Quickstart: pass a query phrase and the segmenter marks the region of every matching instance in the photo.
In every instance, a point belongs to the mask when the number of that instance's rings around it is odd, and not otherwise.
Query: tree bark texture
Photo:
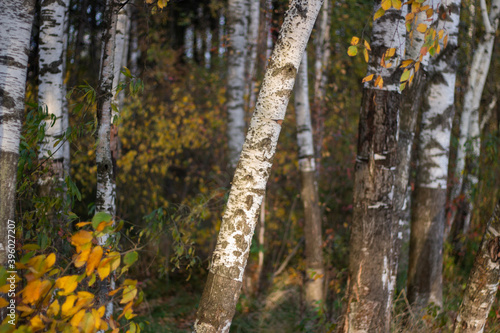
[[[455,173],[458,180],[456,184],[454,184],[452,198],[454,202],[459,202],[457,211],[453,219],[453,238],[457,238],[468,230],[470,223],[473,206],[473,202],[471,197],[471,193],[477,185],[478,181],[478,162],[480,155],[480,138],[479,111],[482,95],[489,70],[500,13],[500,0],[493,0],[491,6],[489,15],[488,15],[485,1],[481,0],[481,10],[486,31],[474,52],[471,68],[468,80],[467,89],[465,93],[460,125],[460,132]]]
[[[14,221],[15,213],[16,180],[22,120],[24,109],[26,76],[32,24],[34,12],[34,0],[27,1],[0,1],[0,8],[0,66],[0,190],[0,264],[5,265],[7,258],[7,223],[9,219]]]
[[[322,0],[293,0],[287,12],[260,91],[245,142],[232,184],[226,209],[223,216],[216,247],[213,255],[208,278],[200,303],[194,330],[198,333],[219,332],[228,332],[241,288],[243,275],[258,214],[271,168],[281,127],[295,80],[296,73],[316,18],[322,4]]]
[[[484,331],[485,325],[491,308],[497,294],[500,276],[500,267],[498,259],[500,244],[500,201],[496,206],[495,210],[489,221],[473,266],[455,324],[454,333],[479,333]]]
[[[250,113],[255,105],[257,82],[256,68],[257,56],[257,47],[259,35],[260,4],[260,0],[247,0],[248,2],[249,19],[248,30],[248,39],[247,64],[246,66],[247,70],[246,94],[248,100],[247,105],[247,109]]]
[[[48,114],[55,117],[55,123],[50,119],[45,122],[46,127],[44,140],[41,144],[39,157],[40,161],[47,160],[50,172],[39,180],[41,193],[46,196],[53,195],[58,195],[53,189],[62,186],[66,173],[65,169],[69,167],[65,160],[69,153],[66,140],[60,140],[61,135],[66,132],[68,125],[67,104],[65,100],[66,88],[64,81],[65,72],[66,30],[69,0],[59,1],[61,2],[44,0],[41,4],[41,20],[39,42],[39,72],[38,101],[40,106],[47,108]],[[57,140],[61,141],[56,144]]]
[[[454,110],[454,96],[457,62],[456,58],[460,4],[460,0],[449,0],[442,3],[448,14],[446,19],[438,22],[437,31],[442,29],[449,34],[447,47],[443,49],[437,57],[430,60],[428,73],[429,79],[422,104],[422,117],[417,151],[418,159],[416,182],[412,200],[412,213],[409,268],[408,273],[408,299],[418,310],[432,302],[440,306],[442,305],[442,279],[443,243],[445,220],[446,193],[448,173],[448,162],[451,134],[451,129]]]
[[[234,169],[237,165],[245,138],[245,103],[244,99],[245,87],[245,64],[246,56],[248,24],[247,11],[247,0],[229,0],[228,5],[228,28],[229,32],[228,51],[228,67],[227,100],[228,124],[227,130],[228,144],[229,168]]]
[[[401,94],[399,88],[400,73],[397,69],[398,65],[393,65],[389,68],[382,68],[379,64],[382,56],[388,48],[397,48],[396,57],[401,60],[405,48],[406,30],[404,25],[407,6],[402,6],[400,10],[390,9],[380,18],[374,21],[371,40],[372,52],[368,66],[368,74],[380,75],[385,83],[382,89],[375,88],[371,82],[365,84],[359,122],[358,147],[355,169],[354,200],[354,212],[349,249],[349,275],[348,302],[342,332],[389,332],[392,304],[392,300],[395,284],[395,274],[392,270],[396,256],[393,247],[395,232],[393,223],[395,186],[396,186],[399,115]],[[375,0],[375,11],[380,7],[380,2]]]
[[[305,222],[304,228],[305,244],[306,269],[305,296],[307,304],[314,307],[318,302],[323,302],[324,270],[322,228],[322,223],[316,177],[316,171],[309,99],[308,70],[307,52],[304,53],[297,75],[295,87],[295,107],[297,127],[297,140],[299,151],[299,169],[301,177],[301,197],[303,202]]]

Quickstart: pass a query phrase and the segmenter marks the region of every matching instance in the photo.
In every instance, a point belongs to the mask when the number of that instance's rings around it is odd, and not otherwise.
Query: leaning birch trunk
[[[96,154],[97,176],[96,213],[101,212],[105,212],[111,215],[114,220],[116,212],[116,202],[114,165],[112,156],[111,145],[112,117],[113,81],[114,69],[114,56],[117,14],[114,0],[107,0],[103,20],[105,27],[102,38],[102,50],[99,83],[97,91],[97,105],[96,109],[98,126],[97,127],[97,143]],[[99,292],[100,304],[106,304],[106,317],[109,318],[113,311],[113,304],[109,299],[108,292],[113,283],[112,277],[110,281],[103,281]],[[98,239],[99,245],[105,245],[108,239],[107,235]]]
[[[473,266],[455,324],[454,333],[460,333],[464,332],[471,333],[480,333],[484,331],[485,325],[491,308],[497,294],[500,277],[500,267],[499,263],[500,245],[500,202],[498,202],[492,217],[489,221]]]
[[[257,78],[256,72],[257,52],[257,46],[259,34],[260,5],[260,0],[247,0],[248,2],[249,17],[248,32],[248,47],[246,64],[247,72],[246,93],[248,101],[247,104],[247,110],[251,111],[255,105]]]
[[[306,265],[305,297],[308,305],[313,307],[323,302],[324,267],[323,258],[322,222],[317,185],[313,138],[310,112],[308,78],[308,69],[307,52],[304,53],[297,75],[295,87],[295,107],[297,127],[297,140],[299,151],[299,169],[301,177],[301,196],[304,206],[305,224],[304,229],[305,243]]]
[[[25,89],[29,47],[34,9],[34,0],[28,1],[0,1],[0,59],[0,185],[0,265],[5,265],[7,261],[7,220],[14,220],[15,210],[16,180],[22,120],[24,111]]]
[[[227,104],[228,120],[227,129],[228,145],[229,167],[232,169],[236,168],[245,138],[245,112],[244,110],[245,76],[246,45],[247,41],[247,11],[246,0],[229,0],[228,7],[228,28],[229,32],[228,53]]]
[[[314,88],[313,111],[312,117],[313,117],[315,125],[315,136],[314,140],[315,144],[315,152],[316,156],[320,161],[324,133],[325,109],[326,109],[325,102],[327,77],[326,73],[330,57],[330,26],[331,6],[330,1],[325,1],[318,18],[316,25],[316,33],[313,40],[315,53],[314,70]]]
[[[389,332],[393,295],[395,284],[394,275],[391,270],[396,256],[393,247],[394,228],[393,223],[394,192],[396,186],[399,115],[401,93],[399,89],[399,78],[396,59],[389,68],[384,68],[379,65],[381,58],[389,48],[397,48],[396,58],[401,60],[405,47],[405,18],[407,6],[402,6],[400,10],[392,8],[386,11],[382,17],[374,21],[371,39],[372,54],[368,66],[368,74],[380,75],[384,83],[383,88],[375,88],[372,82],[366,83],[364,88],[359,123],[358,149],[355,168],[354,203],[354,212],[349,249],[349,274],[348,301],[342,332]],[[375,11],[380,7],[380,2],[375,0]]]
[[[417,11],[416,18],[412,32],[407,38],[406,43],[407,44],[405,58],[420,63],[420,69],[416,72],[412,85],[406,87],[402,94],[398,140],[398,162],[396,172],[396,180],[394,204],[394,230],[397,236],[393,238],[396,257],[393,263],[392,273],[396,279],[401,264],[403,270],[407,270],[409,253],[406,251],[402,251],[403,248],[408,249],[410,237],[410,227],[411,187],[409,183],[410,177],[410,168],[415,135],[418,115],[422,102],[423,92],[427,79],[427,70],[429,59],[429,55],[421,57],[421,49],[424,44],[425,33],[419,32],[416,28],[420,24],[429,24],[426,11],[419,11],[419,7],[432,6],[432,2],[428,0],[416,7],[414,2],[412,9]]]
[[[459,22],[460,0],[446,0],[443,4],[449,17],[438,22],[437,30],[444,29],[448,34],[448,45],[438,56],[430,61],[428,83],[424,97],[418,149],[418,163],[415,187],[412,200],[410,250],[410,254],[408,274],[408,299],[418,310],[433,302],[438,306],[442,306],[442,282],[443,242],[445,222],[446,191],[447,187],[449,153],[452,123],[454,111],[454,96],[457,62],[457,45]]]
[[[65,101],[66,88],[64,83],[65,67],[66,32],[65,28],[66,18],[68,12],[69,0],[59,1],[61,2],[44,0],[41,4],[41,20],[39,40],[39,72],[38,101],[40,106],[47,108],[48,114],[55,117],[55,121],[51,127],[52,120],[46,120],[45,138],[40,147],[39,160],[48,164],[50,172],[40,179],[41,194],[45,196],[55,196],[59,193],[55,189],[63,185],[65,174],[65,168],[69,164],[65,160],[68,147],[65,146],[66,140],[60,140],[61,135],[65,134],[68,124],[68,115],[63,113],[68,110]],[[60,143],[56,144],[59,139]]]
[[[300,62],[316,18],[323,0],[293,0],[287,13],[261,88],[245,142],[232,184],[226,209],[223,216],[217,243],[213,256],[205,288],[200,303],[194,330],[198,333],[219,332],[229,332],[230,327],[241,288],[243,275],[258,214],[271,168],[281,127]]]
[[[458,177],[458,181],[454,186],[452,196],[452,200],[456,202],[463,198],[464,202],[459,203],[457,213],[454,215],[452,229],[453,227],[452,236],[455,239],[467,232],[470,225],[471,216],[473,208],[473,201],[470,194],[477,185],[478,181],[477,174],[478,163],[480,152],[480,139],[479,110],[481,99],[490,65],[500,13],[500,0],[493,0],[489,15],[488,16],[485,0],[480,0],[481,10],[485,27],[485,33],[477,47],[474,53],[466,92],[464,96],[464,104],[461,117],[459,142],[457,156],[455,173]],[[471,149],[466,151],[466,145],[468,141]]]

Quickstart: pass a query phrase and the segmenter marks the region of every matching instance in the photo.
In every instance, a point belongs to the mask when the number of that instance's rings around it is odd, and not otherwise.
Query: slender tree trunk
[[[229,0],[228,7],[228,27],[229,31],[228,56],[228,73],[227,96],[228,125],[227,129],[229,156],[229,165],[232,169],[236,168],[245,138],[245,113],[244,108],[245,104],[244,100],[245,86],[245,66],[246,54],[247,34],[248,28],[246,0]]]
[[[259,35],[260,4],[260,0],[247,0],[248,2],[249,17],[248,34],[248,40],[247,65],[246,64],[247,71],[246,94],[248,99],[247,110],[251,112],[255,105],[257,78],[256,72],[257,52],[257,46]]]
[[[241,288],[243,275],[258,214],[271,168],[281,127],[300,62],[316,18],[323,0],[293,0],[287,13],[260,91],[254,112],[233,181],[226,209],[223,216],[217,243],[213,256],[207,281],[200,303],[194,332],[228,332],[230,327]]]
[[[116,29],[117,17],[115,0],[106,0],[106,9],[103,16],[103,21],[106,26],[103,33],[102,40],[102,50],[99,85],[97,91],[97,119],[98,123],[97,134],[96,162],[97,166],[97,179],[96,212],[105,212],[111,215],[114,220],[116,212],[116,190],[114,166],[112,154],[111,142],[112,130],[112,111],[114,64],[114,60]],[[106,311],[106,317],[109,317],[113,311],[113,304],[109,300],[108,292],[110,288],[112,289],[113,281],[103,281],[99,296],[102,305],[107,302]],[[98,239],[99,245],[105,245],[108,238],[106,235]]]
[[[65,147],[65,140],[60,140],[61,135],[65,134],[68,124],[67,106],[65,102],[66,88],[64,83],[65,69],[66,30],[65,25],[67,18],[69,0],[59,1],[61,2],[44,0],[41,4],[41,19],[39,43],[39,74],[38,99],[39,105],[48,109],[48,114],[56,118],[54,123],[51,119],[46,121],[45,140],[41,144],[39,158],[41,162],[47,160],[50,171],[40,182],[40,190],[43,196],[55,196],[60,194],[55,189],[63,185],[65,173],[68,163],[64,160],[67,154],[67,144]]]
[[[260,289],[260,285],[264,264],[264,257],[265,235],[265,228],[266,210],[265,199],[266,197],[264,193],[260,210],[260,216],[259,214],[260,219],[258,237],[258,243],[259,249],[258,256],[258,260],[256,272],[256,280],[257,278],[255,290],[257,291]]]
[[[496,31],[498,27],[498,22],[500,14],[500,0],[493,0],[489,15],[488,15],[485,0],[480,0],[481,10],[486,31],[474,53],[462,110],[459,141],[455,173],[457,176],[458,180],[453,189],[452,200],[459,203],[457,211],[453,218],[452,233],[452,238],[456,239],[461,235],[468,231],[470,224],[471,216],[473,209],[473,201],[471,197],[472,191],[476,188],[478,181],[478,164],[480,152],[480,139],[479,110],[481,99],[489,69],[494,45]],[[470,147],[468,150],[466,146]]]
[[[392,300],[395,284],[394,275],[391,270],[396,256],[393,247],[394,228],[393,223],[394,193],[396,185],[399,111],[401,94],[399,88],[399,77],[396,66],[384,69],[378,64],[388,48],[397,48],[395,57],[402,58],[405,47],[406,30],[404,25],[407,6],[402,6],[400,10],[390,9],[380,18],[374,21],[371,39],[372,54],[368,66],[368,73],[382,76],[384,84],[382,89],[375,88],[371,82],[365,84],[359,123],[358,152],[355,169],[354,202],[354,212],[350,243],[348,301],[343,329],[343,332],[389,332],[392,305]],[[380,2],[375,0],[375,11],[380,7]]]
[[[299,150],[299,169],[301,176],[301,196],[304,206],[305,223],[304,230],[306,254],[306,271],[305,296],[307,304],[311,306],[315,306],[317,302],[323,302],[324,266],[323,256],[322,223],[316,177],[316,171],[309,99],[308,72],[307,52],[304,53],[297,75],[295,90],[295,107],[297,126],[297,139]]]
[[[418,148],[418,163],[415,190],[413,194],[409,268],[408,273],[408,299],[418,310],[433,301],[436,305],[442,306],[442,279],[443,245],[448,167],[448,161],[451,133],[451,128],[454,111],[454,94],[457,65],[456,61],[460,0],[447,0],[442,3],[449,17],[438,22],[438,30],[444,29],[448,34],[448,45],[437,57],[431,60],[429,68],[429,82],[424,94],[423,109]]]
[[[500,201],[496,206],[495,210],[487,226],[468,281],[464,296],[455,324],[454,333],[462,332],[473,333],[483,332],[490,310],[497,294],[500,276],[499,256],[500,252]]]
[[[4,266],[7,262],[7,220],[14,220],[15,211],[16,180],[22,120],[24,108],[26,76],[32,24],[34,12],[34,0],[28,1],[0,1],[0,8],[0,66],[0,190],[0,264]]]
[[[326,94],[327,73],[327,69],[330,57],[330,26],[331,6],[330,1],[325,1],[316,24],[316,32],[314,40],[313,38],[315,52],[314,71],[314,82],[313,117],[315,124],[315,150],[317,161],[320,161],[324,132],[324,127],[326,104],[325,98]]]

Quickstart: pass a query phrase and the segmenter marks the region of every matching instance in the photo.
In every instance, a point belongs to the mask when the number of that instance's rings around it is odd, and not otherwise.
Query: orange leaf
[[[84,230],[80,230],[71,237],[71,244],[76,246],[80,246],[87,243],[91,242],[93,238],[93,236],[91,232]]]
[[[369,44],[365,39],[364,41],[364,45],[367,50],[371,51],[371,48]]]
[[[353,46],[358,44],[359,40],[359,38],[355,36],[353,36],[350,43],[352,44],[350,45],[354,45]]]
[[[417,31],[421,32],[422,33],[426,32],[426,31],[428,27],[426,24],[422,23],[417,26]]]
[[[86,271],[87,276],[90,276],[100,262],[103,254],[103,250],[101,246],[96,246],[92,251],[87,262],[87,266]]]
[[[70,275],[72,276],[64,276],[56,280],[56,288],[63,289],[62,291],[59,291],[58,295],[63,296],[67,295],[73,292],[76,288],[78,284],[77,280],[79,276],[75,275]]]

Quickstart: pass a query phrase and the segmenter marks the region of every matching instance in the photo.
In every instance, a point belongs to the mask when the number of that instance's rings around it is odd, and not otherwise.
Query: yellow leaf
[[[9,302],[3,298],[1,296],[0,299],[0,308],[3,308],[7,306],[8,304],[9,306]]]
[[[63,304],[61,308],[61,314],[63,317],[67,317],[77,312],[75,311],[74,310],[74,304],[77,299],[77,296],[75,295],[71,295],[66,297],[66,301]]]
[[[87,276],[90,276],[100,262],[103,254],[103,250],[101,246],[96,246],[92,251],[87,262],[87,266],[86,271]]]
[[[417,62],[415,65],[415,72],[417,72],[418,71],[420,66],[420,62]]]
[[[93,238],[92,233],[88,231],[84,230],[80,230],[71,237],[71,244],[76,246],[80,246],[87,243],[91,242]]]
[[[100,277],[101,281],[105,279],[110,273],[110,269],[111,267],[109,263],[106,264],[98,267],[98,273]]]
[[[400,10],[402,6],[402,4],[401,0],[392,0],[392,5],[395,9]]]
[[[168,0],[158,0],[158,4],[157,2],[159,8],[162,9],[167,6]]]
[[[39,315],[36,316],[30,319],[30,326],[32,331],[35,332],[44,328],[45,328],[45,324],[42,321]]]
[[[21,317],[25,317],[30,315],[31,314],[36,310],[32,308],[25,305],[18,305],[16,309],[17,310],[21,312],[22,312]]]
[[[365,39],[364,41],[364,45],[367,50],[371,51],[371,48],[369,44]]]
[[[368,63],[369,59],[368,51],[365,47],[365,49],[363,49],[363,53],[365,61]]]
[[[92,311],[92,315],[94,319],[94,327],[97,329],[99,329],[101,322],[101,317],[96,309],[92,308],[91,311]]]
[[[88,285],[89,287],[93,285],[95,283],[96,279],[96,275],[94,272],[91,276],[90,281],[89,279]]]
[[[374,86],[377,87],[382,88],[383,86],[383,80],[381,76],[379,75],[375,81]]]
[[[443,42],[443,46],[446,48],[448,41],[448,34],[444,37]]]
[[[382,0],[381,5],[381,9],[382,7],[385,11],[391,8],[392,4],[391,5],[391,0]]]
[[[49,307],[47,311],[47,315],[51,317],[54,317],[58,315],[60,310],[60,305],[58,301],[59,300],[54,300],[54,301]]]
[[[123,293],[122,299],[120,302],[120,304],[124,304],[129,302],[133,300],[135,297],[137,293],[137,290],[135,286],[133,286],[129,285],[124,288]]]
[[[82,319],[85,314],[85,310],[83,309],[79,311],[72,317],[72,318],[70,322],[71,325],[75,327],[78,327]]]
[[[77,293],[78,300],[75,306],[80,308],[85,307],[87,307],[93,303],[94,298],[94,294],[93,294],[89,292],[81,291]]]
[[[350,43],[352,44],[350,45],[357,45],[359,41],[359,38],[355,36],[353,36]]]
[[[58,292],[58,295],[62,296],[67,295],[73,292],[76,288],[78,284],[77,280],[79,276],[75,275],[70,275],[72,276],[64,276],[56,280],[56,288],[63,289],[63,290]]]
[[[407,67],[413,63],[415,61],[411,59],[407,60],[402,61],[401,67],[403,68]]]
[[[75,267],[79,268],[85,265],[88,259],[91,252],[91,247],[89,247],[86,249],[81,251],[81,252],[76,258],[74,263]]]
[[[91,224],[93,222],[80,222],[76,224],[77,228],[78,226],[79,228],[84,226],[87,225]]]
[[[371,81],[373,79],[374,75],[375,74],[371,74],[369,75],[364,78],[363,77],[362,83]]]
[[[119,267],[121,259],[120,253],[116,252],[111,252],[108,256],[109,259],[111,259],[111,270],[114,271]]]
[[[387,56],[389,57],[393,57],[395,55],[396,49],[397,48],[390,48],[387,52]]]
[[[375,14],[374,15],[374,20],[376,20],[381,17],[385,14],[385,10],[383,8],[379,8]]]
[[[40,299],[45,297],[48,290],[52,285],[50,281],[46,280],[42,281],[40,279],[36,279],[29,282],[27,286],[21,291],[23,294],[23,302],[27,304],[33,304],[39,301]]]
[[[8,293],[10,289],[10,284],[5,284],[7,285],[3,285],[1,288],[0,286],[0,293]]]
[[[433,9],[431,8],[430,8],[426,10],[426,14],[428,19],[432,17],[434,13]]]
[[[53,253],[51,253],[47,258],[45,264],[45,271],[47,270],[55,264],[56,259],[56,255]]]
[[[354,56],[356,55],[358,50],[356,46],[351,46],[349,47],[347,52],[349,56]]]
[[[426,31],[428,27],[426,24],[422,23],[420,23],[417,27],[417,31],[418,31],[422,33],[426,32]]]

